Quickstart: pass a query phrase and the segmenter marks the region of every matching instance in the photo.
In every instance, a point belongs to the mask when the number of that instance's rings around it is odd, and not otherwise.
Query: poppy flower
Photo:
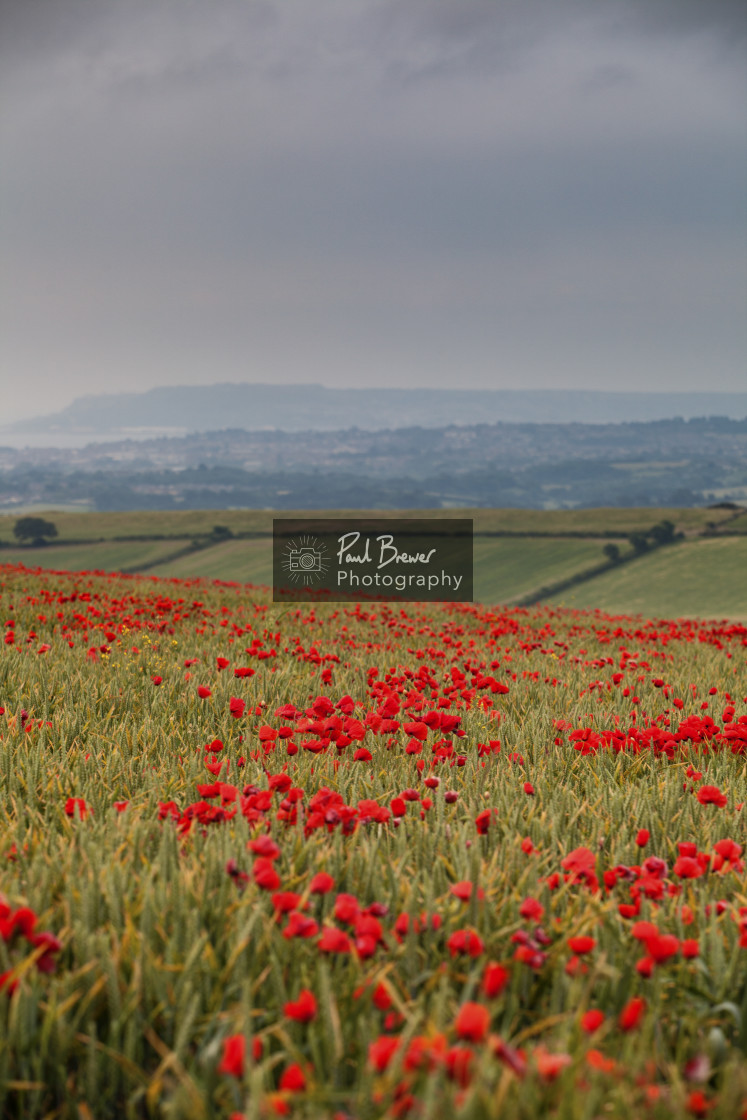
[[[680,856],[675,862],[673,866],[673,873],[681,878],[699,878],[703,873],[703,868],[697,859],[689,856]]]
[[[392,1005],[392,999],[387,988],[383,983],[379,982],[376,986],[373,993],[372,1000],[375,1007],[381,1011],[386,1011],[390,1009]]]
[[[488,831],[494,810],[489,809],[485,809],[478,814],[475,820],[477,830],[480,835],[486,835]]]
[[[600,1009],[590,1009],[581,1017],[581,1027],[584,1032],[588,1033],[592,1033],[596,1032],[605,1020],[605,1015]]]
[[[488,998],[495,998],[502,992],[510,979],[510,972],[497,963],[491,962],[486,965],[483,975],[482,984],[482,990]]]
[[[536,898],[530,897],[526,897],[521,903],[519,907],[519,913],[523,918],[536,921],[540,921],[544,914],[544,907]]]
[[[81,820],[84,820],[88,814],[94,811],[88,806],[83,798],[71,798],[67,799],[65,806],[65,814],[69,817],[74,817],[77,810]]]
[[[657,934],[657,936],[646,940],[646,948],[649,955],[657,964],[663,963],[678,953],[680,946],[679,940],[674,935],[668,934]]]
[[[307,1083],[303,1070],[296,1062],[286,1067],[280,1078],[279,1087],[280,1091],[299,1092],[304,1092]]]
[[[333,890],[335,886],[335,880],[328,872],[318,872],[313,877],[309,885],[309,891],[313,894],[326,894]]]
[[[606,1057],[601,1051],[595,1049],[590,1049],[586,1055],[586,1063],[593,1069],[607,1073],[614,1073],[617,1067],[614,1059]]]
[[[255,882],[262,890],[271,891],[276,891],[281,883],[280,877],[276,871],[271,860],[265,857],[259,857],[254,862],[252,869],[252,874]]]
[[[229,707],[230,715],[235,719],[241,718],[244,714],[246,707],[246,702],[240,698],[231,698],[229,702]]]
[[[700,804],[704,805],[709,804],[713,804],[719,807],[725,807],[727,804],[727,798],[718,787],[711,785],[700,786],[697,792],[696,797]]]
[[[580,956],[592,952],[596,945],[596,941],[589,936],[577,936],[569,939],[567,943],[573,953]]]
[[[206,686],[200,685],[197,689],[197,694],[201,699],[205,699],[211,697],[212,693],[210,689]]]
[[[245,1039],[243,1035],[238,1034],[225,1038],[223,1046],[223,1056],[218,1068],[218,1072],[226,1073],[238,1078],[242,1078],[244,1071],[245,1049]]]
[[[467,929],[457,931],[450,936],[447,941],[447,947],[451,956],[466,955],[473,957],[479,956],[484,950],[484,943],[477,933],[472,930]]]
[[[272,896],[272,904],[275,911],[279,914],[284,914],[299,908],[301,897],[297,892],[287,891],[282,892],[275,892]]]
[[[316,936],[319,930],[318,923],[295,909],[289,913],[287,924],[283,931],[283,938],[289,940],[295,937],[306,939]]]
[[[534,1061],[538,1072],[544,1081],[554,1081],[572,1062],[571,1056],[563,1053],[555,1054],[549,1053],[543,1046],[537,1046],[534,1052]]]
[[[357,898],[351,894],[345,893],[339,893],[336,898],[333,911],[336,920],[345,924],[353,924],[360,913],[360,906]]]
[[[368,1056],[369,1064],[374,1071],[379,1072],[383,1072],[387,1069],[400,1045],[400,1039],[395,1036],[380,1036],[377,1040],[369,1045]]]
[[[687,1109],[693,1116],[701,1118],[707,1116],[709,1112],[715,1107],[715,1101],[707,1098],[701,1089],[691,1091],[687,1100]]]
[[[444,1063],[448,1078],[464,1089],[469,1085],[472,1075],[472,1070],[474,1063],[474,1056],[472,1051],[467,1047],[452,1046],[444,1056]]]
[[[320,952],[331,953],[349,953],[352,948],[352,944],[347,934],[340,930],[333,927],[326,927],[322,932],[321,938],[318,943],[318,948]]]
[[[246,847],[256,855],[264,857],[270,860],[275,860],[280,856],[281,852],[280,848],[277,844],[270,836],[265,833],[255,839],[248,841]]]
[[[471,881],[467,880],[453,884],[450,888],[450,893],[462,901],[467,902],[472,896],[474,884]],[[477,896],[479,900],[484,899],[484,889],[478,886]]]
[[[285,1003],[283,1008],[285,1016],[298,1022],[305,1023],[309,1022],[314,1019],[317,1013],[318,1007],[317,1001],[313,993],[307,989],[302,989],[297,1000]]]
[[[618,1022],[620,1029],[626,1032],[633,1030],[637,1027],[646,1009],[646,1002],[640,997],[633,997],[625,1006],[622,1010],[619,1017]]]
[[[478,1043],[484,1039],[488,1031],[490,1023],[490,1013],[484,1006],[475,1002],[466,1002],[460,1009],[455,1022],[455,1029],[458,1036],[462,1039]]]

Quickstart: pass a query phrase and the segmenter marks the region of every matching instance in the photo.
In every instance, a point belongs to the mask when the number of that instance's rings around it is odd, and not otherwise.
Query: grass
[[[187,546],[190,541],[106,541],[93,544],[50,545],[39,548],[13,548],[0,550],[0,563],[19,563],[29,567],[68,571],[97,570],[108,572],[135,571],[152,564],[172,554],[181,546]]]
[[[593,579],[552,597],[549,601],[562,606],[624,613],[639,612],[646,615],[660,617],[697,616],[711,618],[747,618],[747,538],[732,537],[692,541],[660,549],[631,563],[610,570]]]
[[[550,582],[562,580],[605,561],[601,541],[524,538],[478,538],[474,542],[474,584],[476,601],[487,603],[508,603],[528,595]]]
[[[731,536],[689,541],[659,550],[543,599],[573,607],[678,615],[747,617],[746,541],[737,528],[747,526],[747,517],[722,510],[583,510],[579,511],[449,510],[444,516],[473,515],[475,524],[474,600],[487,603],[513,603],[604,563],[603,545],[614,539],[610,534],[647,529],[666,517],[687,535],[700,534],[709,522],[724,519]],[[236,533],[271,534],[273,513],[231,510],[164,513],[52,514],[63,542],[90,538],[91,544],[57,543],[38,549],[1,549],[0,560],[61,570],[143,571],[164,577],[217,579],[272,586],[271,540],[268,535],[212,542],[207,536],[215,525],[225,525]],[[15,520],[0,517],[0,539],[8,540]],[[205,547],[179,556],[196,537]],[[136,540],[159,532],[167,539],[155,541]],[[616,541],[625,556],[630,550],[623,536]],[[430,511],[414,511],[421,516],[434,516]]]
[[[159,564],[150,571],[155,575],[184,578],[200,577],[272,586],[272,541],[268,538],[254,540],[231,540],[215,544],[204,550]]]
[[[189,539],[157,542],[99,542],[89,545],[50,546],[35,550],[15,549],[2,552],[2,560],[58,570],[136,571],[147,565],[148,574],[163,577],[217,579],[272,587],[272,543],[270,538],[229,540],[171,559],[172,553],[190,545]],[[488,603],[509,602],[527,595],[549,582],[566,578],[602,562],[604,558],[601,541],[545,538],[492,538],[476,537],[474,552],[474,575],[475,601]]]
[[[645,530],[664,518],[671,520],[679,529],[690,532],[701,532],[709,522],[720,523],[732,517],[730,511],[701,509],[610,509],[560,511],[461,509],[422,511],[393,511],[391,516],[473,517],[476,532],[499,532],[556,536],[565,534],[599,536],[607,534],[624,536],[631,532]],[[60,540],[92,540],[155,535],[181,538],[208,535],[216,524],[225,525],[235,533],[258,532],[271,533],[273,517],[299,517],[325,515],[318,512],[300,511],[209,510],[205,511],[68,512],[37,511],[57,526]],[[17,518],[14,514],[1,514],[0,519],[0,541],[14,542],[12,531]],[[334,516],[366,516],[366,511],[327,511]],[[733,522],[747,528],[746,516]],[[381,510],[369,515],[381,517]]]

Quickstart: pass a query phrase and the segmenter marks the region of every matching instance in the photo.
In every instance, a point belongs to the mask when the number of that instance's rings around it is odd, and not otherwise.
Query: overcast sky
[[[321,382],[330,386],[388,386],[735,390],[745,388],[747,277],[745,214],[747,194],[747,6],[738,0],[0,0],[0,181],[2,276],[0,299],[0,423],[52,410],[85,393],[224,381]]]

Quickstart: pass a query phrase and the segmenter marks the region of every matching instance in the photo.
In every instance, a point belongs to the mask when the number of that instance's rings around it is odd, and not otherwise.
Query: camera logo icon
[[[322,572],[323,557],[320,550],[311,546],[302,546],[295,550],[289,550],[288,559],[288,565],[291,572]]]
[[[282,563],[283,568],[292,582],[304,586],[312,586],[320,582],[328,569],[327,549],[323,542],[314,537],[303,537],[296,541],[288,541]]]

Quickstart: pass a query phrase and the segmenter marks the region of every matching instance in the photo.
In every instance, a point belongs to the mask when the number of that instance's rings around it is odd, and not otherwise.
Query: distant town
[[[619,423],[489,423],[376,430],[297,431],[225,429],[174,437],[115,439],[78,448],[26,447],[0,447],[0,509],[6,512],[29,507],[87,508],[94,510],[255,508],[264,509],[364,508],[369,509],[480,507],[553,509],[613,506],[685,507],[725,501],[747,504],[747,420],[713,417]]]

